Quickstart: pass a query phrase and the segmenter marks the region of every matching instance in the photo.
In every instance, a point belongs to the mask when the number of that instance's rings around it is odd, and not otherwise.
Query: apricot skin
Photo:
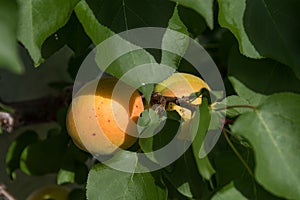
[[[199,91],[203,88],[209,89],[209,86],[200,78],[191,74],[183,73],[174,73],[174,74],[156,86],[154,92],[159,92],[164,96],[176,97],[180,98],[184,96],[188,96],[194,93]],[[201,96],[191,103],[196,104],[201,104]]]
[[[104,155],[113,153],[119,148],[126,149],[133,145],[137,139],[137,130],[136,123],[140,114],[144,109],[142,99],[139,92],[124,83],[117,84],[121,86],[120,91],[113,92],[114,88],[118,81],[116,78],[104,78],[99,81],[92,81],[81,88],[74,99],[73,99],[67,115],[67,119],[66,123],[68,132],[76,145],[81,149],[89,152],[94,155]],[[132,95],[128,98],[120,94],[124,94],[132,91]]]

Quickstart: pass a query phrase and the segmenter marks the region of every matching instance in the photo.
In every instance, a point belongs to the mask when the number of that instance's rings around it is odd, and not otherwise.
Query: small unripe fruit
[[[67,130],[74,142],[78,147],[95,155],[104,155],[113,153],[119,148],[126,149],[133,145],[136,141],[138,135],[136,123],[140,114],[144,109],[142,99],[138,91],[122,82],[114,78],[104,78],[99,81],[91,81],[80,89],[75,98],[73,98],[67,117]]]
[[[68,196],[69,190],[61,186],[58,186],[55,185],[51,186],[46,186],[39,189],[35,191],[31,194],[30,195],[27,199],[28,200],[64,200],[68,200]]]

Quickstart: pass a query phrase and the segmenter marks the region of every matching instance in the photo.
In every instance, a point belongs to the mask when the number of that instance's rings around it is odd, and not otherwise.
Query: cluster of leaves
[[[31,175],[39,175],[54,172],[58,173],[58,184],[71,183],[85,184],[89,172],[86,186],[88,199],[116,199],[121,197],[125,199],[164,199],[171,198],[190,199],[300,199],[300,171],[298,167],[300,146],[299,86],[300,80],[300,49],[299,42],[300,28],[297,22],[300,4],[297,0],[278,1],[274,0],[243,0],[237,1],[225,0],[191,1],[185,0],[163,1],[118,0],[113,2],[108,0],[22,1],[2,0],[0,10],[0,64],[13,72],[20,73],[24,70],[17,54],[17,40],[26,48],[36,67],[66,44],[75,53],[70,61],[69,71],[71,76],[75,78],[78,68],[90,49],[91,45],[97,45],[116,33],[139,27],[167,27],[195,38],[206,48],[217,64],[223,76],[228,96],[211,110],[205,98],[199,107],[201,118],[194,121],[200,125],[194,142],[180,158],[170,165],[158,171],[149,173],[127,173],[114,170],[100,163],[88,169],[86,162],[90,157],[78,149],[70,142],[65,129],[64,120],[60,120],[61,130],[51,130],[45,140],[41,140],[34,131],[24,133],[12,143],[7,158],[7,171],[13,178],[15,169],[20,168],[24,172]],[[120,78],[137,65],[148,63],[154,63],[145,74],[133,74],[125,79],[130,85],[139,85],[150,78],[152,82],[159,82],[169,76],[176,70],[196,74],[195,70],[183,59],[166,51],[159,52],[138,49],[120,57],[110,65],[106,72]],[[180,124],[180,116],[169,113],[166,120],[166,126],[154,138],[140,139],[138,144],[143,151],[150,152],[168,143]],[[198,156],[211,116],[226,115],[225,124],[222,135],[211,153],[203,159]],[[165,49],[174,48],[183,54],[187,46],[187,41],[181,38],[174,38],[166,31],[161,44]],[[159,118],[150,110],[144,112],[139,122],[145,125],[157,126]],[[146,98],[150,98],[154,85],[147,85],[139,89]],[[172,67],[174,71],[156,70],[156,61]],[[142,167],[134,156],[133,159],[137,172]],[[155,154],[148,158],[155,162]],[[102,60],[98,56],[97,63]]]

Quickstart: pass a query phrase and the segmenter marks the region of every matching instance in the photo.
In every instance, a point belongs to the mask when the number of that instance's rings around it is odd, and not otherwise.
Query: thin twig
[[[254,176],[254,174],[250,168],[247,163],[243,158],[239,152],[237,150],[229,138],[225,130],[223,128],[223,131],[222,131],[224,135],[227,142],[236,155],[242,163],[248,172],[253,178]]]
[[[4,185],[0,183],[0,197],[4,197],[4,200],[16,200],[16,198],[11,195],[7,190],[5,186],[6,185]]]

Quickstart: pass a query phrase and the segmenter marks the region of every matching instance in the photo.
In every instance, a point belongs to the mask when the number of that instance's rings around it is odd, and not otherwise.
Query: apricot
[[[191,95],[191,94],[199,91],[204,88],[208,89],[209,91],[209,86],[200,78],[191,74],[183,73],[175,73],[168,78],[160,83],[156,85],[154,92],[160,92],[163,96],[174,97],[182,98],[183,96],[187,97]],[[190,103],[197,105],[201,104],[202,99],[200,95],[198,98],[191,102]]]
[[[191,74],[183,73],[175,73],[168,78],[160,83],[156,85],[154,92],[160,92],[163,96],[172,97],[176,97],[180,98],[189,96],[193,93],[198,92],[202,89],[205,88],[209,90],[209,86],[200,78]],[[179,139],[188,139],[187,133],[188,131],[190,119],[192,118],[192,112],[188,109],[174,103],[170,103],[166,106],[166,110],[176,110],[183,119],[184,121],[181,127],[181,131],[179,135]],[[189,103],[196,105],[200,105],[202,101],[202,97],[200,96]]]
[[[76,145],[83,150],[91,153],[94,155],[104,155],[113,153],[120,148],[123,149],[127,149],[135,143],[137,139],[138,133],[136,124],[139,116],[144,109],[143,102],[139,92],[130,86],[114,78],[108,78],[91,81],[81,88],[73,99],[67,115],[66,123],[68,132]]]
[[[31,193],[27,199],[28,200],[50,200],[48,199],[55,200],[67,200],[68,198],[69,190],[61,186],[51,185],[52,186],[47,186],[40,188],[32,193]]]

